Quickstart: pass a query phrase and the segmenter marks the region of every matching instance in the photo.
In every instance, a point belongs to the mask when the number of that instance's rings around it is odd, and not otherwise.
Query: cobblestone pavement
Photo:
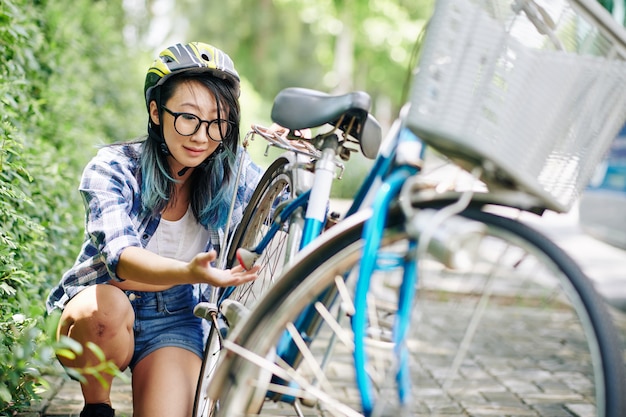
[[[427,398],[428,407],[437,407],[444,416],[462,416],[460,406],[464,408],[473,416],[594,416],[594,409],[585,403],[584,388],[585,381],[579,369],[562,369],[558,363],[548,363],[556,344],[564,342],[559,339],[558,327],[562,321],[561,317],[544,312],[538,312],[529,316],[533,320],[529,327],[541,326],[542,330],[532,341],[532,345],[526,359],[514,362],[506,360],[508,344],[489,344],[493,351],[485,351],[466,361],[460,371],[462,379],[454,383],[463,394],[480,392],[483,402],[476,402],[476,395],[469,399],[459,398],[453,401],[446,397],[432,378],[420,380],[419,392]],[[457,317],[446,317],[447,310],[445,303],[435,302],[429,307],[440,323],[434,323],[433,327],[446,328],[446,334],[431,335],[438,340],[430,346],[424,346],[419,363],[419,371],[427,375],[437,375],[444,372],[441,362],[444,358],[441,352],[434,349],[435,345],[446,346],[448,338],[458,337],[454,332],[461,330],[450,327],[449,323],[462,321]],[[41,414],[46,417],[78,417],[83,404],[78,382],[66,380]],[[116,416],[132,417],[132,397],[130,385],[117,378],[113,385],[112,401],[116,410]],[[626,317],[620,313],[614,317],[622,335],[626,337]],[[502,307],[496,320],[507,320],[503,315],[520,313],[514,308]],[[501,328],[495,336],[500,340],[511,340],[516,337],[513,330],[510,335]],[[329,377],[346,374],[339,363],[329,368]],[[284,415],[289,410],[285,407],[276,406],[276,415]],[[554,403],[563,403],[572,414],[565,414],[562,408],[556,408]]]
[[[78,417],[84,405],[83,399],[78,382],[67,379],[59,380],[59,389],[42,411],[41,415],[47,417]],[[116,417],[131,417],[133,412],[132,405],[132,394],[129,379],[125,380],[118,378],[113,381],[111,399],[116,412]],[[130,378],[130,373],[126,373],[127,378]]]
[[[525,361],[514,364],[501,359],[505,355],[497,352],[484,351],[465,362],[461,369],[462,379],[456,383],[480,392],[484,401],[478,402],[461,398],[454,402],[442,396],[435,382],[426,381],[419,388],[422,394],[427,397],[431,407],[439,407],[442,416],[461,416],[460,405],[473,416],[587,416],[594,415],[592,407],[586,405],[576,384],[582,381],[577,369],[562,369],[556,364],[549,364],[549,353],[554,347],[554,336],[558,337],[559,317],[537,311],[530,325],[543,329],[533,341],[532,352]],[[572,216],[548,218],[541,229],[575,258],[605,296],[611,295],[610,288],[625,287],[621,273],[626,270],[626,251],[617,250],[581,233]],[[83,404],[78,383],[60,378],[54,384],[51,397],[41,403],[38,408],[23,415],[30,417],[78,417]],[[132,397],[129,383],[116,379],[113,385],[112,399],[117,416],[132,416]],[[447,337],[453,337],[453,329],[448,324],[452,322],[459,322],[458,317],[454,320],[446,319],[446,306],[440,302],[434,302],[428,307],[439,311],[435,316],[447,324],[439,327],[442,333],[434,337],[443,346]],[[443,371],[438,368],[438,352],[434,349],[423,356],[418,366],[433,376]],[[612,312],[624,343],[626,340],[626,314],[613,307]],[[515,308],[504,306],[498,312],[500,321],[508,314],[516,314]],[[620,296],[609,300],[612,305],[621,308],[625,299]],[[504,329],[496,329],[501,332],[496,337],[503,341],[515,336],[506,333]],[[491,349],[507,349],[511,345],[491,343]],[[540,219],[529,218],[529,223],[536,226],[542,224]],[[510,372],[512,365],[516,367],[513,373],[505,378],[498,377],[505,372]],[[274,415],[283,415],[287,412],[278,406]],[[556,401],[567,405],[565,409],[552,406]],[[340,367],[328,371],[341,373]]]

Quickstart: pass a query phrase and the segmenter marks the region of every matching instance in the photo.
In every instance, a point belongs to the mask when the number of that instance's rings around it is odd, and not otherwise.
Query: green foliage
[[[4,377],[0,383],[0,413],[5,413],[12,408],[18,409],[34,395],[35,380],[29,360],[35,345],[29,340],[37,340],[36,329],[33,324],[34,320],[21,313],[18,299],[23,299],[22,289],[27,287],[32,274],[37,272],[39,266],[37,262],[46,233],[29,215],[35,208],[33,200],[29,198],[29,184],[34,180],[28,169],[28,157],[25,151],[23,132],[19,129],[27,124],[25,115],[37,111],[29,97],[37,86],[26,81],[38,66],[33,57],[41,38],[35,24],[30,22],[14,2],[2,2],[0,13],[0,49],[4,58],[0,63],[0,305],[0,374]]]
[[[140,135],[145,128],[145,112],[141,96],[143,75],[133,67],[134,62],[122,36],[124,25],[122,1],[96,2],[89,0],[2,0],[0,6],[0,112],[0,376],[0,415],[8,415],[25,408],[46,386],[44,375],[51,372],[56,349],[62,353],[67,346],[53,341],[57,318],[45,314],[44,301],[51,287],[74,260],[81,240],[84,211],[76,188],[84,163],[95,153],[95,145]],[[102,361],[105,368],[85,371],[92,372],[101,371],[111,364]]]
[[[178,0],[172,13],[184,21],[189,21],[185,35],[189,40],[197,39],[218,45],[231,55],[240,73],[249,80],[264,98],[271,100],[280,89],[292,86],[308,87],[330,92],[358,89],[367,91],[377,103],[379,99],[391,101],[397,110],[409,68],[409,59],[421,28],[432,11],[433,0],[410,1],[386,0],[265,0],[254,2],[235,0],[221,3],[192,0]]]
[[[65,368],[66,372],[74,379],[81,382],[86,382],[85,375],[94,377],[98,382],[104,386],[110,385],[104,375],[118,376],[120,379],[128,381],[127,376],[119,370],[113,361],[107,359],[104,353],[99,346],[92,342],[87,342],[86,347],[99,361],[94,365],[81,368]],[[85,353],[82,345],[70,338],[62,335],[55,351],[57,356],[72,360]]]

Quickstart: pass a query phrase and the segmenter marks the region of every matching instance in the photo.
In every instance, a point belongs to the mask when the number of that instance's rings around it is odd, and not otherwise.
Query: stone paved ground
[[[566,368],[552,360],[554,350],[571,342],[563,340],[558,328],[568,322],[557,313],[522,308],[528,315],[527,323],[519,323],[513,328],[504,328],[494,325],[492,334],[487,335],[484,345],[471,354],[460,369],[461,378],[453,383],[458,395],[454,399],[442,392],[436,380],[443,373],[449,358],[445,348],[456,339],[464,326],[460,308],[451,309],[449,305],[450,301],[442,302],[434,301],[427,308],[434,319],[423,332],[426,340],[414,347],[420,352],[419,361],[412,364],[412,371],[421,373],[417,389],[423,401],[414,408],[414,415],[418,416],[427,409],[437,409],[444,416],[532,416],[536,417],[561,416],[594,416],[594,408],[587,403],[584,370],[586,364],[582,357],[577,368],[568,363]],[[66,380],[41,415],[47,417],[77,417],[83,405],[78,383]],[[119,416],[132,416],[131,393],[129,384],[117,379],[113,387],[112,400]],[[508,322],[507,315],[519,317],[520,307],[503,306],[484,319],[496,322]],[[345,368],[340,362],[331,365],[327,376],[340,388],[342,378],[347,377]],[[538,329],[536,337],[525,341],[525,346],[515,339],[520,330],[519,326]],[[623,339],[626,335],[626,316],[616,312],[615,319]],[[512,361],[508,359],[514,349],[517,356],[520,350],[528,352],[525,359]],[[277,405],[274,416],[286,415],[289,410]],[[350,387],[344,387],[346,398],[351,395]],[[481,401],[476,400],[475,392],[480,392]],[[306,409],[306,415],[315,415],[312,410]],[[462,414],[462,409],[470,414]]]
[[[458,382],[468,388],[481,391],[484,399],[483,403],[461,399],[456,403],[442,397],[437,385],[425,383],[419,390],[428,398],[428,406],[440,407],[441,414],[449,417],[461,415],[457,404],[461,404],[475,416],[569,416],[573,415],[584,416],[593,415],[593,409],[584,403],[575,384],[583,379],[572,369],[559,369],[556,363],[552,368],[546,367],[545,360],[541,368],[534,367],[533,363],[544,350],[542,342],[548,343],[546,349],[554,348],[553,340],[549,338],[538,338],[534,346],[528,348],[534,351],[526,363],[521,363],[514,377],[497,378],[512,365],[486,351],[465,363],[461,370],[464,379]],[[542,230],[553,238],[580,263],[587,274],[591,277],[602,292],[611,286],[625,288],[624,280],[621,276],[626,269],[626,251],[618,251],[582,234],[571,217],[552,217],[552,223]],[[55,380],[53,390],[47,395],[52,395],[23,416],[34,417],[77,417],[83,405],[78,383],[67,380]],[[132,398],[129,384],[117,379],[113,386],[112,400],[119,416],[132,416]],[[626,343],[626,314],[613,309],[615,321],[619,328],[622,341]],[[437,354],[433,354],[419,366],[427,368],[430,374],[437,375]],[[445,306],[433,304],[432,308],[441,308],[440,318],[445,321]],[[554,407],[554,400],[568,404],[565,409]],[[283,415],[287,412],[278,406],[274,415]],[[547,318],[537,317],[536,323],[547,324]],[[624,305],[620,297],[613,305]],[[531,219],[530,223],[540,224],[538,220]],[[496,344],[490,344],[496,348],[505,348]],[[553,328],[552,333],[558,332],[558,328]],[[419,415],[419,409],[415,409],[415,415]],[[504,308],[500,314],[508,313]],[[519,400],[524,397],[524,404]]]
[[[83,405],[83,399],[77,382],[73,381],[66,381],[43,414],[43,416],[50,417],[78,417]],[[120,379],[116,379],[113,385],[111,399],[116,410],[116,417],[132,417],[132,394],[130,384]]]

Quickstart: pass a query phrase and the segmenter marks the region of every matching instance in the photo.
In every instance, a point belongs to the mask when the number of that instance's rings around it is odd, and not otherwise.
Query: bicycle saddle
[[[363,154],[368,158],[372,159],[376,157],[382,140],[382,133],[380,125],[374,117],[369,114],[370,102],[370,96],[362,90],[341,95],[332,95],[314,90],[294,87],[285,89],[279,92],[274,101],[271,114],[272,121],[291,130],[297,130],[318,127],[327,124],[335,125],[345,115],[338,128],[345,132],[359,142]]]

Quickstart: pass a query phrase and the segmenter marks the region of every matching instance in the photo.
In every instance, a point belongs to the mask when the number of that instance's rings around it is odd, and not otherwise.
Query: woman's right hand
[[[120,286],[126,289],[142,290],[148,285],[158,290],[162,290],[162,286],[168,288],[174,285],[204,283],[219,287],[238,285],[251,281],[257,278],[258,267],[254,267],[247,271],[242,267],[238,266],[225,270],[214,267],[210,264],[218,258],[215,250],[196,254],[189,263],[160,256],[143,248],[131,246],[123,250],[116,270],[118,277],[124,280]]]
[[[254,266],[249,270],[245,270],[242,266],[238,265],[230,269],[217,269],[210,264],[217,258],[216,250],[197,254],[188,264],[191,274],[194,278],[198,277],[197,282],[201,282],[220,287],[233,286],[239,285],[256,279],[259,266]]]

